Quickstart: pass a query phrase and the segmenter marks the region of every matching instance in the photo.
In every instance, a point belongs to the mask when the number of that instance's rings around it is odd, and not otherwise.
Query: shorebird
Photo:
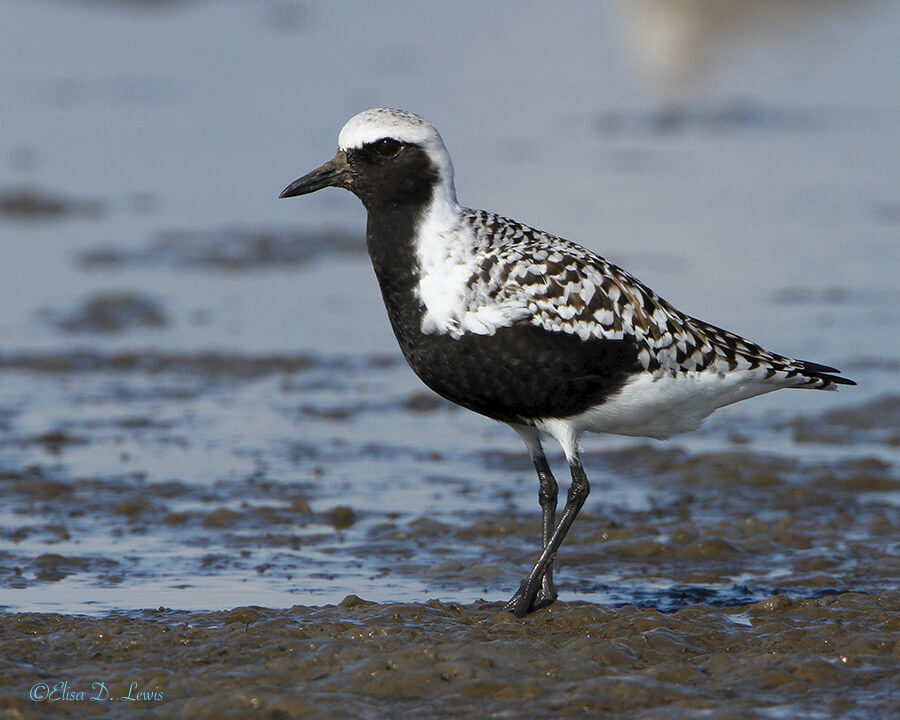
[[[424,119],[403,109],[379,108],[358,113],[340,130],[335,158],[285,187],[280,197],[294,197],[332,186],[351,190],[368,211],[366,242],[394,334],[410,367],[428,387],[452,402],[510,426],[522,436],[537,473],[542,514],[542,549],[533,567],[505,607],[519,618],[557,598],[553,575],[554,557],[591,490],[579,454],[579,437],[586,431],[664,439],[696,428],[717,408],[781,388],[836,389],[836,385],[855,385],[835,368],[771,353],[747,339],[682,313],[624,270],[580,245],[490,212],[461,207],[456,200],[452,163],[440,134]],[[571,483],[560,519],[556,521],[558,487],[542,447],[542,435],[549,435],[561,445],[571,473]]]

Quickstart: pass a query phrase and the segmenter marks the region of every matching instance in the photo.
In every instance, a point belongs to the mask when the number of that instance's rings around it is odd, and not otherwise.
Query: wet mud
[[[169,323],[164,310],[157,301],[145,294],[127,291],[107,292],[94,295],[84,301],[73,311],[45,311],[44,315],[48,321],[60,330],[67,333],[119,333],[135,329],[161,329]]]
[[[222,718],[231,717],[357,717],[361,718],[516,717],[542,718],[600,716],[655,718],[888,717],[900,710],[896,690],[900,596],[895,592],[873,596],[849,593],[814,599],[793,599],[780,595],[759,603],[721,608],[692,603],[671,614],[633,606],[613,607],[561,602],[526,619],[517,620],[494,603],[375,604],[350,595],[338,605],[277,610],[249,606],[216,613],[184,613],[163,609],[99,619],[55,614],[19,614],[0,617],[5,658],[14,650],[16,662],[5,660],[0,690],[8,718],[107,716]]]
[[[74,218],[96,219],[102,217],[106,212],[106,206],[104,202],[94,199],[73,198],[61,194],[30,186],[20,186],[0,190],[0,218],[10,221],[27,222],[57,221]]]
[[[835,114],[819,108],[805,108],[768,106],[746,97],[725,102],[718,106],[706,108],[691,106],[667,106],[649,113],[628,114],[618,110],[599,111],[593,119],[593,129],[602,138],[618,138],[622,136],[667,136],[684,133],[716,134],[734,132],[748,132],[801,133],[822,131],[830,125],[836,124]]]
[[[799,416],[784,425],[791,430],[794,441],[800,443],[807,442],[837,444],[850,444],[864,440],[871,443],[880,443],[892,447],[900,447],[900,395],[888,394],[861,405],[854,407],[827,411],[822,419]]]
[[[78,260],[85,269],[106,269],[165,266],[184,269],[203,268],[236,271],[264,268],[302,265],[318,258],[343,254],[362,255],[366,252],[364,240],[358,231],[336,229],[309,231],[277,231],[234,229],[201,231],[173,231],[162,233],[151,240],[145,247],[134,249],[115,247],[97,247],[83,252]]]

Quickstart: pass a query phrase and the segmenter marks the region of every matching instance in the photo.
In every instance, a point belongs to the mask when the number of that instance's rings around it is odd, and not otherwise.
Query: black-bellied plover
[[[457,203],[451,160],[439,133],[422,118],[405,110],[380,108],[356,114],[340,131],[336,157],[288,186],[280,197],[298,196],[329,187],[342,187],[357,195],[368,211],[367,245],[395,336],[409,365],[424,383],[448,400],[493,419],[507,423],[522,436],[537,472],[542,513],[542,550],[531,571],[505,607],[519,617],[556,599],[552,570],[554,557],[590,490],[579,455],[579,436],[586,431],[658,438],[693,430],[717,408],[781,388],[832,389],[855,382],[838,376],[835,368],[771,353],[751,341],[680,312],[624,270],[576,244],[489,212],[464,208]],[[541,445],[542,432],[558,441],[568,462],[572,480],[563,512],[556,523],[557,485]]]

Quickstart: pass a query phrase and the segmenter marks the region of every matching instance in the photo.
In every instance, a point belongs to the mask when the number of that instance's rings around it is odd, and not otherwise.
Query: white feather
[[[723,375],[709,371],[672,374],[666,373],[655,377],[644,373],[636,375],[617,392],[598,405],[576,416],[568,418],[576,435],[586,431],[665,439],[675,434],[691,431],[699,427],[705,418],[719,408],[752,397],[770,392],[784,386],[774,378],[770,381],[764,379],[764,373],[758,370],[738,370]]]

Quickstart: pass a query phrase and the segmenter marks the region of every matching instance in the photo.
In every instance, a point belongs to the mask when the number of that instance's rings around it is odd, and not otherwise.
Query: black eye
[[[393,157],[399,152],[403,145],[398,141],[392,138],[382,138],[373,144],[376,153],[383,157]]]

